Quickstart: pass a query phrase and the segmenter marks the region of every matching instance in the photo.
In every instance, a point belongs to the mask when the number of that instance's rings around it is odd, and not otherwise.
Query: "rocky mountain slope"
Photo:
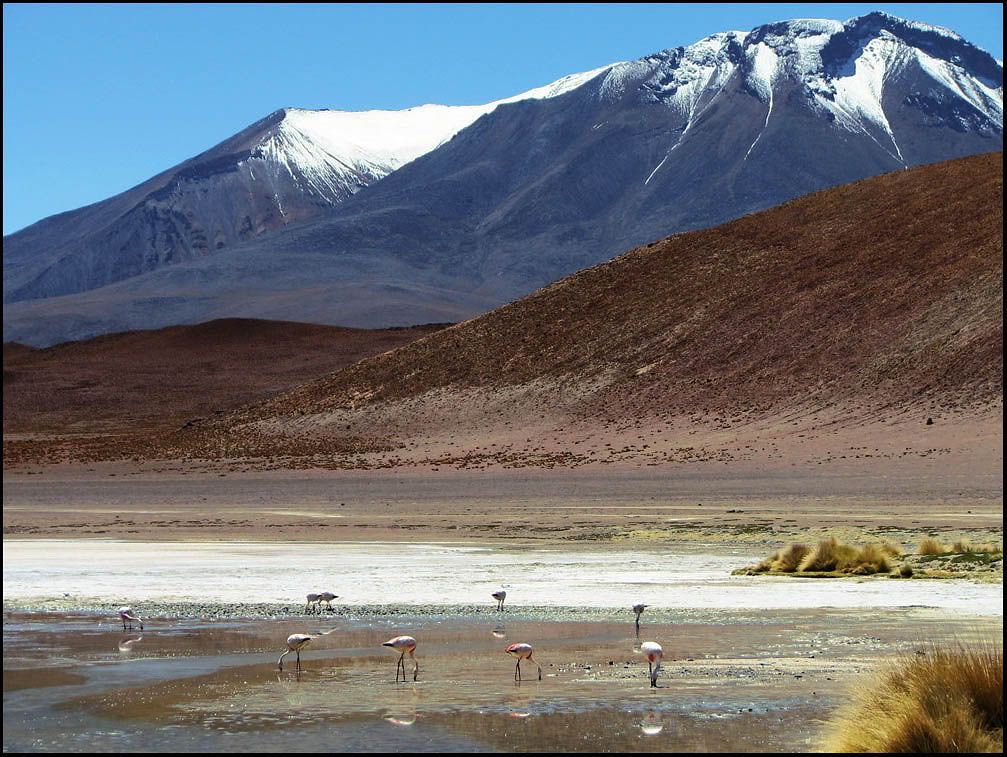
[[[457,133],[454,138],[314,218],[208,254],[74,295],[37,299],[58,290],[32,287],[64,270],[100,268],[108,258],[67,255],[35,277],[17,276],[16,298],[36,297],[5,304],[5,338],[37,344],[105,332],[238,315],[366,326],[461,320],[517,298],[553,280],[637,245],[679,231],[708,227],[819,189],[909,167],[1003,148],[1002,65],[952,32],[876,13],[847,21],[792,21],[724,34],[603,70],[554,96],[503,104]]]
[[[449,140],[454,134],[502,104],[553,97],[580,85],[605,69],[571,75],[543,87],[483,105],[463,106],[424,105],[399,111],[356,112],[286,108],[277,111],[207,151],[111,199],[43,220],[4,239],[4,295],[7,302],[49,297],[88,290],[157,269],[200,258],[302,220],[313,218],[402,166]]]
[[[524,450],[577,429],[604,439],[619,429],[647,429],[646,433],[685,446],[697,430],[746,429],[766,422],[863,428],[909,415],[920,425],[929,415],[944,423],[964,413],[1002,409],[1003,359],[1002,156],[990,154],[899,172],[822,192],[712,229],[677,235],[576,274],[501,309],[348,368],[269,401],[203,424],[174,442],[223,455],[280,447],[311,450],[346,437],[408,441],[442,435],[460,450],[503,438]]]

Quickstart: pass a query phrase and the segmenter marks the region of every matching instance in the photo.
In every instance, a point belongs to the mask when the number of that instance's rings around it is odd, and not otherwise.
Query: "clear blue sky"
[[[555,80],[564,75],[690,43],[716,31],[748,29],[767,22],[802,17],[845,19],[875,10],[949,27],[1002,60],[1002,4],[880,4],[480,5],[149,5],[3,5],[3,230],[5,235],[47,216],[107,198],[211,146],[279,107],[359,109],[406,107],[427,102],[451,104],[482,103]]]

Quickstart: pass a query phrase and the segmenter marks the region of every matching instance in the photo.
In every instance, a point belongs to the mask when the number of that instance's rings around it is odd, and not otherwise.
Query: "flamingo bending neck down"
[[[127,630],[127,621],[129,624],[129,630],[132,630],[132,622],[136,621],[139,625],[140,630],[143,631],[143,622],[138,616],[134,615],[132,609],[126,605],[118,609],[118,613],[123,625],[123,631]]]
[[[306,603],[305,612],[309,613],[313,612],[312,607],[315,605],[319,605],[319,612],[320,610],[320,595],[316,593],[310,593],[306,595]]]
[[[325,602],[327,606],[327,609],[332,610],[331,603],[332,600],[338,598],[338,596],[331,592],[326,591],[318,594],[318,599],[319,603],[318,606],[320,612],[321,608],[321,602]]]
[[[400,651],[400,657],[397,664],[396,675],[396,683],[399,679],[399,671],[401,668],[402,681],[406,682],[406,675],[404,659],[405,654],[408,653],[414,663],[413,681],[417,681],[418,667],[418,663],[414,655],[417,644],[416,639],[410,636],[399,636],[386,641],[381,645]]]
[[[657,678],[658,674],[661,669],[661,663],[663,656],[663,650],[660,644],[653,642],[644,642],[641,646],[641,651],[647,658],[650,668],[650,677],[651,687],[657,687]]]
[[[497,600],[497,610],[502,612],[505,598],[507,594],[505,590],[501,590],[496,592],[492,593],[492,597]]]
[[[286,642],[287,648],[281,655],[278,661],[278,666],[279,670],[283,671],[282,660],[287,654],[292,652],[296,653],[296,668],[299,672],[301,668],[300,659],[300,650],[304,648],[311,642],[313,637],[307,634],[293,634],[288,637]]]
[[[514,677],[516,681],[522,681],[520,666],[521,659],[526,659],[536,664],[538,671],[538,680],[542,681],[542,672],[541,665],[532,658],[533,648],[530,644],[524,643],[516,643],[507,647],[504,651],[508,654],[517,659]]]
[[[632,609],[635,614],[635,620],[636,630],[639,634],[640,618],[645,608],[649,606],[645,604],[635,604]]]

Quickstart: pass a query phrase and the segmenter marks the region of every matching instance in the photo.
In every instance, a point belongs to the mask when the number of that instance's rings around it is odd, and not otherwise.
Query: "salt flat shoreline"
[[[666,613],[669,620],[697,613],[716,614],[832,610],[879,611],[925,608],[966,615],[1003,616],[1002,583],[949,579],[895,579],[879,576],[819,580],[733,575],[732,569],[751,563],[761,554],[748,546],[686,544],[614,549],[526,545],[522,548],[472,544],[359,542],[330,544],[237,542],[149,543],[83,540],[5,540],[3,560],[4,608],[9,610],[101,613],[128,603],[141,617],[190,618],[262,618],[303,617],[323,620],[326,614],[305,616],[306,593],[332,590],[339,615],[366,617],[396,615],[549,619],[588,619],[629,617],[629,607],[639,601],[649,605],[647,615]],[[497,613],[490,594],[502,588],[509,593],[504,613]]]
[[[433,622],[443,621],[490,624],[539,622],[592,623],[633,623],[633,614],[627,607],[521,606],[499,613],[491,607],[475,605],[414,605],[400,604],[337,606],[332,613],[315,614],[305,613],[302,607],[273,603],[226,604],[210,602],[144,602],[133,609],[143,608],[145,625],[155,629],[158,621],[295,621],[318,632],[335,623],[379,621],[383,619],[411,619]],[[643,624],[703,624],[756,625],[779,622],[783,618],[826,616],[855,618],[862,615],[862,609],[829,607],[809,608],[647,608]],[[112,630],[122,626],[113,608],[99,599],[67,600],[41,598],[36,600],[3,602],[3,613],[29,616],[41,619],[52,617],[106,618]],[[914,618],[931,621],[947,620],[948,610],[939,607],[923,605],[905,605],[876,609],[908,621]],[[956,623],[970,617],[980,624],[1003,621],[1001,612],[956,613]]]

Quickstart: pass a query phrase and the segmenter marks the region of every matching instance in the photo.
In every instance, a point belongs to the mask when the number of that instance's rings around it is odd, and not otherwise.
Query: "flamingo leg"
[[[651,682],[651,686],[653,687],[654,686],[653,665],[651,662],[648,662],[649,668],[649,674]]]
[[[521,681],[522,679],[520,668],[520,664],[521,658],[518,658],[515,675],[517,681]]]
[[[542,666],[537,663],[538,662],[533,660],[531,655],[529,655],[528,660],[535,663],[538,669],[538,680],[541,681],[542,679],[542,671],[541,667]]]
[[[402,680],[405,681],[404,652],[400,656],[398,663],[397,661],[396,678],[397,683],[399,679],[399,670],[401,667],[402,673]]]
[[[297,650],[296,653],[296,668],[299,672],[301,669],[301,667],[299,650]]]

